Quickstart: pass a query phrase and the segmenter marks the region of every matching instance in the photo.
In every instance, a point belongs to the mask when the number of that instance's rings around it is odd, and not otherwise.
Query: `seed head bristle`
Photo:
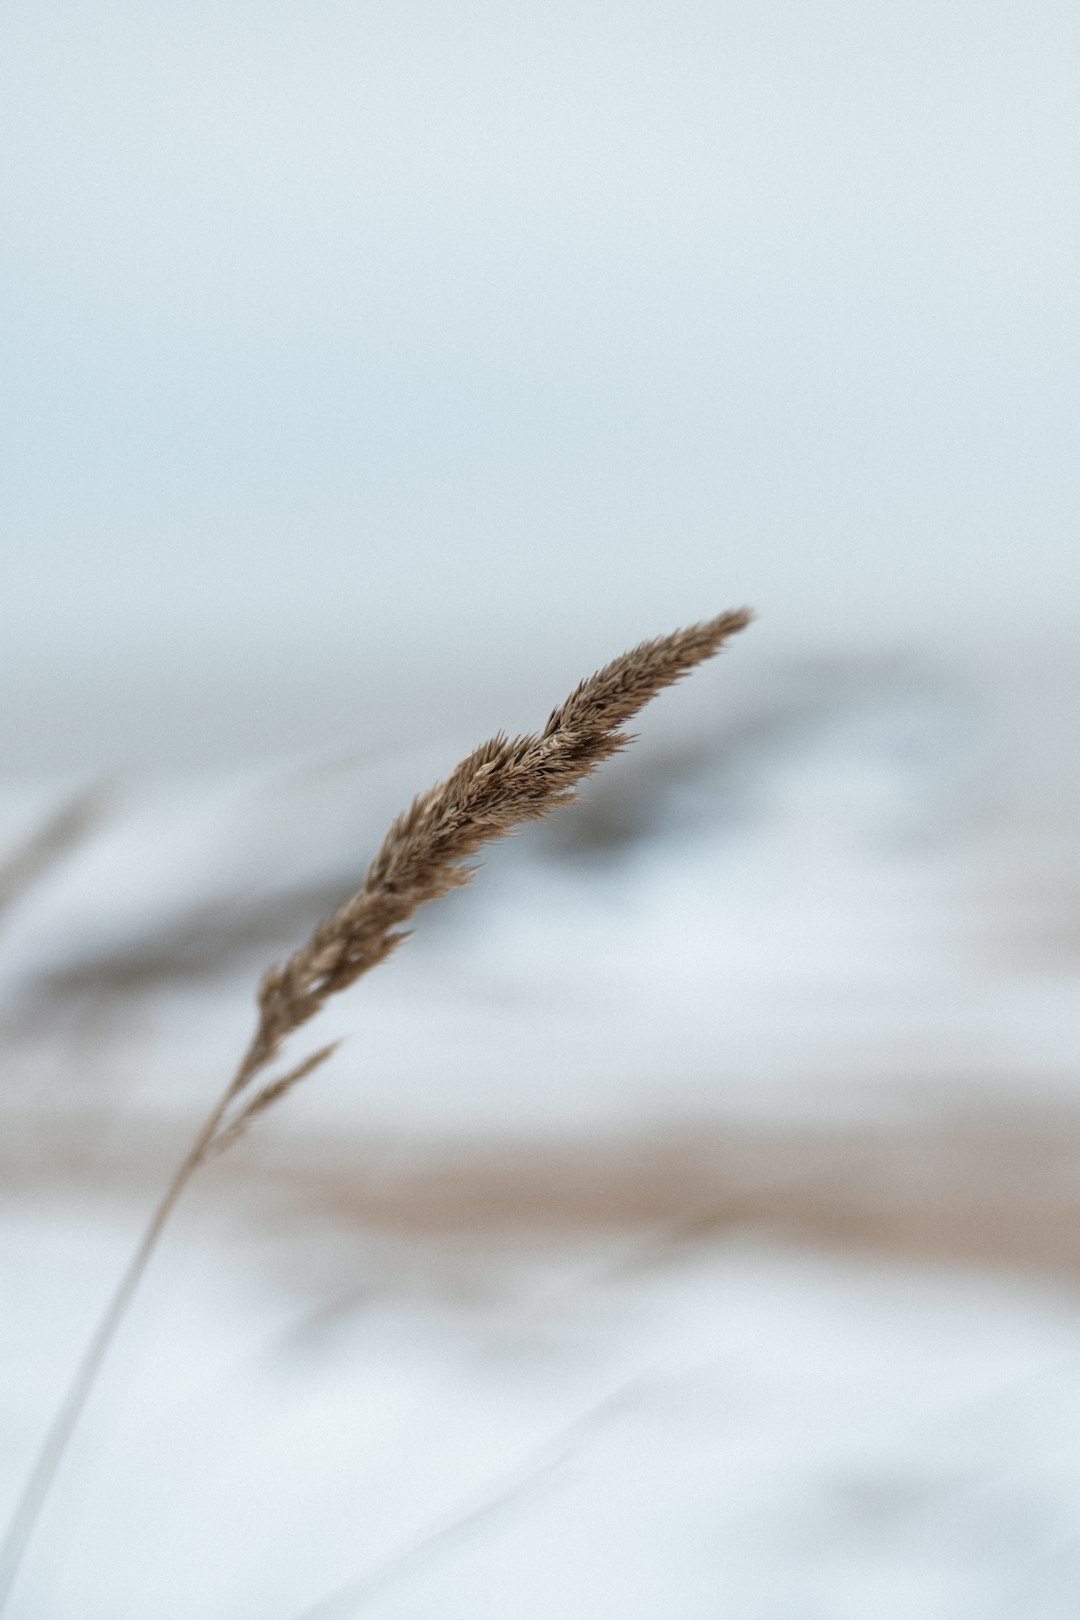
[[[403,926],[421,906],[468,883],[474,874],[468,860],[485,844],[571,800],[578,783],[632,739],[621,729],[651,698],[719,650],[726,640],[750,623],[750,612],[738,610],[635,646],[584,681],[550,715],[543,731],[511,738],[499,733],[470,752],[442,782],[420,795],[393,822],[358,891],[315,930],[309,941],[282,965],[265,974],[259,993],[259,1022],[251,1046],[233,1081],[233,1097],[245,1090],[277,1055],[285,1039],[320,1010],[327,1000],[387,958],[408,937]]]

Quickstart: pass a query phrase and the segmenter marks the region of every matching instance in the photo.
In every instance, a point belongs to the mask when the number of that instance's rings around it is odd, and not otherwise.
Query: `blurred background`
[[[760,617],[719,659],[644,712],[637,741],[560,817],[492,852],[476,885],[423,914],[409,947],[330,1008],[309,1041],[347,1036],[335,1059],[191,1190],[65,1465],[10,1609],[11,1620],[492,1616],[778,1620],[1073,1620],[1080,1600],[1080,998],[1078,329],[1080,24],[1075,5],[717,0],[312,4],[17,0],[0,19],[2,414],[0,654],[0,1513],[8,1511],[72,1366],[161,1186],[250,1035],[256,979],[354,887],[391,816],[486,734],[534,728],[581,677],[635,641],[748,602]]]

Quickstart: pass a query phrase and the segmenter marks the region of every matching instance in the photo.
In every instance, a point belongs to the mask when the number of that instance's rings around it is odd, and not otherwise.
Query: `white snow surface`
[[[1080,1303],[1075,1290],[1016,1279],[813,1257],[742,1236],[662,1252],[621,1236],[565,1244],[414,1247],[339,1229],[315,1243],[234,1229],[185,1231],[160,1264],[55,1494],[24,1574],[12,1620],[225,1617],[278,1620],[355,1615],[491,1620],[512,1613],[550,1620],[576,1614],[622,1620],[737,1614],[747,1620],[995,1620],[1073,1616],[1080,1591],[1080,1455],[1069,1415],[1080,1401]],[[0,1273],[5,1299],[3,1491],[7,1500],[73,1352],[126,1247],[124,1222],[56,1206],[3,1222]]]

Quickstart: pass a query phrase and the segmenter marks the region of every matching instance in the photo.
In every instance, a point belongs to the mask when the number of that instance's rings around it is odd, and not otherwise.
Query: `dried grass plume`
[[[163,1196],[82,1359],[25,1487],[0,1550],[0,1612],[4,1608],[55,1473],[103,1362],[172,1211],[195,1171],[212,1155],[234,1142],[248,1126],[330,1057],[335,1045],[325,1046],[274,1078],[266,1078],[287,1038],[316,1015],[328,1000],[388,957],[408,937],[405,926],[421,906],[469,882],[474,872],[468,860],[484,845],[570,801],[579,782],[631,740],[623,727],[650,699],[714,654],[751,620],[748,610],[736,610],[634,647],[583,682],[552,712],[541,732],[510,738],[499,734],[473,751],[440,783],[422,795],[392,824],[360,887],[282,966],[269,969],[261,982],[256,1030],[235,1074],[208,1115]]]
[[[330,996],[346,988],[392,953],[408,937],[403,927],[421,906],[471,881],[475,869],[466,863],[482,846],[570,801],[579,782],[631,740],[622,727],[655,695],[717,652],[728,638],[750,623],[749,611],[738,610],[634,647],[586,680],[552,712],[542,731],[510,739],[500,734],[477,747],[443,781],[419,797],[392,824],[357,893],[316,929],[310,940],[283,965],[266,973],[259,992],[259,1020],[253,1041],[233,1080],[228,1102],[249,1091],[253,1078],[275,1059],[286,1037],[316,1014]],[[259,1092],[245,1111],[256,1114],[302,1076],[296,1072],[273,1083],[274,1098]],[[309,1059],[302,1065],[305,1076],[315,1064]]]

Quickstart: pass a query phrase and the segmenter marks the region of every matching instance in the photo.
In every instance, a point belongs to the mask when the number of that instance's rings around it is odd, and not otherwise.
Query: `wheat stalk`
[[[552,713],[541,732],[512,738],[499,734],[469,754],[445,780],[421,796],[392,824],[359,889],[282,966],[271,968],[260,983],[255,1033],[229,1084],[207,1116],[150,1219],[133,1256],[81,1360],[24,1487],[0,1550],[0,1614],[5,1609],[24,1555],[61,1460],[109,1350],[173,1210],[194,1173],[212,1155],[233,1143],[252,1123],[329,1057],[335,1045],[323,1047],[275,1079],[264,1078],[289,1036],[315,1016],[330,998],[387,958],[408,937],[404,926],[421,906],[469,882],[475,870],[466,863],[480,847],[570,801],[577,783],[632,740],[621,727],[658,693],[715,653],[751,620],[748,610],[737,610],[636,646],[587,679]]]

